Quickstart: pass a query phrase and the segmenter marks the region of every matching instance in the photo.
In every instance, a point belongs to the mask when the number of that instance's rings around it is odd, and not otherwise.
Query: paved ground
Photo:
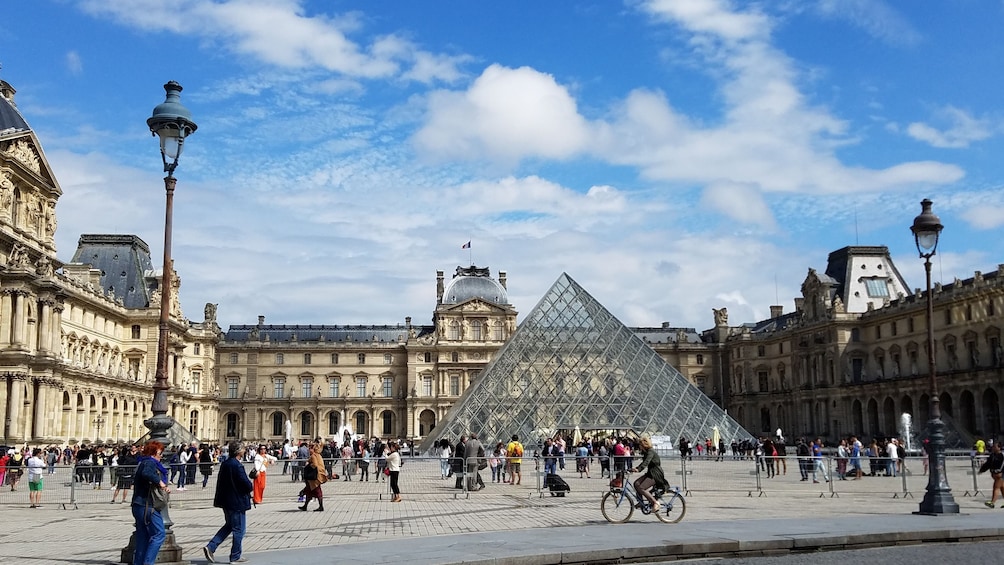
[[[762,480],[763,490],[748,490],[749,481],[758,479],[745,462],[695,468],[692,483],[717,483],[719,490],[691,489],[683,522],[665,525],[637,512],[629,524],[609,525],[598,510],[606,479],[578,479],[575,472],[565,471],[573,490],[566,498],[540,497],[532,472],[520,487],[490,484],[486,490],[469,494],[452,489],[452,479],[441,481],[436,462],[409,462],[404,469],[404,503],[389,503],[386,483],[337,481],[326,485],[326,512],[301,512],[296,509],[295,493],[299,485],[280,475],[270,475],[266,503],[249,512],[245,554],[256,565],[347,562],[441,564],[482,561],[496,563],[578,563],[692,555],[726,555],[832,547],[965,539],[1004,539],[1004,511],[984,508],[985,495],[963,496],[973,489],[962,464],[952,474],[954,492],[963,514],[949,517],[913,516],[923,495],[924,477],[910,477],[908,488],[915,498],[903,496],[901,479],[878,477],[832,483],[802,482],[790,466],[788,475]],[[27,492],[0,492],[0,562],[114,564],[133,529],[128,505],[108,504],[109,490],[75,489],[76,505],[64,509],[48,495],[43,509],[27,509]],[[212,481],[205,491],[198,485],[175,495],[174,531],[188,561],[205,562],[200,549],[221,524],[220,511],[211,507]],[[224,545],[218,553],[224,563],[230,546]],[[57,493],[58,476],[49,482]]]

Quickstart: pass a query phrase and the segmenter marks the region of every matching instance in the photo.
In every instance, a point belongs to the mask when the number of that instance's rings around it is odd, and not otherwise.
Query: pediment
[[[31,131],[17,136],[0,140],[0,156],[7,167],[14,165],[11,169],[16,171],[28,181],[39,189],[52,193],[46,196],[58,196],[62,194],[52,170],[37,140]],[[37,186],[40,180],[43,186]],[[34,177],[32,180],[26,177]]]
[[[449,306],[445,311],[456,313],[505,313],[506,309],[478,298],[473,298],[459,304]]]

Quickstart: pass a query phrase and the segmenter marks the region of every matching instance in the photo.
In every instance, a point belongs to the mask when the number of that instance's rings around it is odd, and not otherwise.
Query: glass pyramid
[[[455,443],[460,436],[475,430],[488,446],[517,434],[522,442],[530,445],[563,429],[567,434],[577,427],[583,434],[599,431],[664,437],[673,444],[682,435],[689,439],[713,437],[715,427],[726,443],[751,437],[742,427],[563,272],[491,362],[421,445],[423,453],[444,437]]]

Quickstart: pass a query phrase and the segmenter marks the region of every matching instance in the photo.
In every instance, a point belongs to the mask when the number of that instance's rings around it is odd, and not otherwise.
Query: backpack
[[[797,455],[802,456],[811,456],[810,450],[807,444],[802,443],[797,446]]]
[[[513,445],[511,457],[523,457],[523,447],[520,443],[516,442]]]

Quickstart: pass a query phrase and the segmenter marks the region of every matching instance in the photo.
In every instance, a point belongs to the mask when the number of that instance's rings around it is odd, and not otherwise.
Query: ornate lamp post
[[[106,421],[103,415],[99,414],[91,423],[96,427],[96,442],[101,442],[101,431]]]
[[[154,108],[153,115],[146,120],[151,132],[160,137],[160,147],[165,173],[166,205],[163,268],[160,292],[160,312],[157,361],[154,386],[153,417],[143,422],[151,430],[150,438],[167,443],[167,431],[175,422],[168,414],[167,391],[170,387],[167,376],[168,368],[169,325],[172,296],[172,261],[171,256],[172,234],[173,198],[176,181],[174,174],[186,137],[196,130],[197,126],[191,119],[191,112],[180,103],[181,85],[174,80],[164,85],[166,100]]]
[[[173,195],[177,180],[173,175],[186,138],[198,128],[191,118],[191,112],[180,103],[180,92],[184,89],[177,81],[170,81],[164,85],[166,100],[154,108],[152,116],[146,120],[152,134],[159,136],[162,159],[167,175],[164,179],[166,195],[163,271],[160,286],[160,311],[157,360],[152,408],[153,416],[142,423],[150,430],[150,439],[159,441],[168,447],[167,431],[174,425],[174,419],[168,413],[167,391],[170,387],[167,376],[168,366],[169,327],[172,296],[172,261],[171,257],[173,204]],[[166,536],[158,555],[157,563],[187,563],[182,560],[182,548],[176,543],[168,508],[161,512],[166,530]],[[132,563],[135,544],[134,536],[130,536],[129,544],[121,552],[121,563]]]
[[[931,257],[935,255],[940,234],[943,228],[939,218],[931,211],[932,201],[925,199],[921,202],[922,212],[915,218],[911,228],[919,255],[925,262],[927,293],[926,315],[928,364],[930,383],[930,419],[927,424],[929,440],[928,452],[929,462],[929,479],[926,492],[917,513],[925,515],[958,514],[960,510],[951,493],[945,468],[944,437],[944,425],[940,416],[940,401],[937,381],[933,324],[933,301],[931,285]]]

